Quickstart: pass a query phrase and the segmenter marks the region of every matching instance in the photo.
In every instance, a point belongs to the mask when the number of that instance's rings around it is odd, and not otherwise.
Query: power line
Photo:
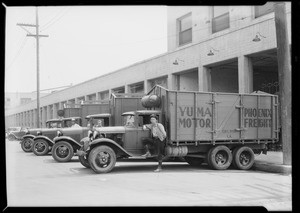
[[[24,47],[27,40],[25,36],[20,47],[13,59],[11,63],[8,65],[6,69],[9,70],[14,63],[15,61],[21,53]]]
[[[49,21],[42,26],[40,27],[43,28],[53,21],[58,15],[59,17],[60,12],[61,14],[63,10],[62,8],[57,14],[56,12],[56,15],[52,17]]]
[[[60,15],[61,16],[56,19],[57,20],[52,19],[55,20],[47,26],[45,25],[44,24],[44,29],[41,30],[41,32],[47,29],[52,26],[52,25],[56,23],[65,15],[66,15],[66,13],[69,9],[70,8],[66,8],[66,10]]]

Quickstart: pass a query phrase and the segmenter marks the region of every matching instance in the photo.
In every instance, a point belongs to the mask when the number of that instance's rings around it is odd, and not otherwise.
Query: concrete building
[[[13,109],[14,108],[28,103],[35,99],[37,95],[36,92],[29,93],[19,92],[5,92],[5,110]],[[42,97],[49,94],[50,93],[40,93],[40,97]]]
[[[274,15],[274,3],[269,2],[263,6],[192,6],[168,7],[168,52],[132,65],[81,83],[60,91],[45,96],[40,99],[41,122],[44,126],[46,120],[56,117],[58,109],[62,108],[64,103],[78,103],[82,100],[99,100],[108,99],[112,92],[118,93],[146,92],[156,84],[158,84],[173,90],[248,93],[259,90],[275,94],[278,90],[277,48]],[[23,105],[6,111],[6,125],[11,126],[35,126],[36,106],[36,100]],[[288,22],[289,43],[291,44],[291,4],[286,2],[286,11]]]

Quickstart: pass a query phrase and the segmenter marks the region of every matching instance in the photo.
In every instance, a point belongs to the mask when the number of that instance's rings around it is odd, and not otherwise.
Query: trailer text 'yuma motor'
[[[142,125],[149,123],[149,117],[151,113],[157,114],[160,122],[165,126],[167,133],[167,145],[165,148],[165,155],[171,157],[184,157],[187,162],[192,165],[201,165],[205,160],[211,168],[218,169],[226,169],[232,164],[239,169],[247,169],[251,168],[254,162],[254,153],[266,153],[268,143],[274,143],[278,141],[279,130],[278,115],[278,96],[264,93],[240,94],[226,93],[173,91],[156,85],[141,101],[145,109],[131,112],[123,113],[123,117],[132,119],[132,126],[117,126],[109,129],[97,128],[97,131],[107,134],[106,138],[97,139],[92,141],[81,150],[80,157],[85,156],[85,165],[89,164],[96,173],[102,173],[109,172],[114,166],[116,159],[121,158],[139,158],[143,151],[142,139],[150,135],[150,133],[143,132]],[[97,164],[96,156],[101,152],[108,152],[105,166]]]

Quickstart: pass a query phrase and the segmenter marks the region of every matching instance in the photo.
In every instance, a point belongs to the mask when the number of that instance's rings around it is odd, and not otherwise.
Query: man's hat
[[[151,113],[150,118],[156,118],[154,119],[158,120],[158,116],[154,114],[152,114]]]

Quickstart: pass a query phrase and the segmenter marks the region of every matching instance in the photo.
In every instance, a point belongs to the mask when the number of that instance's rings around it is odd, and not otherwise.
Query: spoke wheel
[[[223,145],[218,146],[214,147],[213,147],[211,151],[209,153],[209,157],[208,155],[210,167],[217,170],[223,170],[227,169],[230,165],[232,161],[232,155],[231,150],[227,147]]]
[[[49,145],[45,140],[39,139],[37,140],[33,143],[33,153],[38,156],[41,156],[46,155],[49,151]]]
[[[28,138],[24,139],[23,139],[21,143],[21,147],[24,152],[32,152],[33,140],[34,139]]]
[[[104,146],[98,146],[91,150],[91,151],[88,158],[89,164],[94,171],[94,172],[99,173],[107,173],[111,171],[114,167],[116,162],[116,155],[113,149],[108,146],[102,145]]]
[[[64,141],[60,141],[53,146],[52,151],[52,157],[58,162],[66,162],[70,161],[74,154],[74,152],[73,148],[70,143]]]
[[[235,149],[233,153],[233,164],[235,168],[243,170],[247,170],[251,168],[252,167],[254,163],[255,157],[253,150],[249,147],[245,146],[243,146]]]

